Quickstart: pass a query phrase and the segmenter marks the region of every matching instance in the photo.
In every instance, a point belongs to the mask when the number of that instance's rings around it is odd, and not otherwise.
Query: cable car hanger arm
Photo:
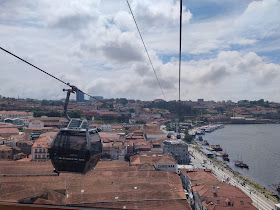
[[[64,114],[67,120],[71,121],[71,118],[68,116],[67,111],[69,101],[70,97],[70,94],[73,93],[77,92],[78,88],[74,86],[71,86],[71,89],[63,89],[63,91],[67,91],[67,94],[64,105]],[[69,82],[68,85],[70,85]]]

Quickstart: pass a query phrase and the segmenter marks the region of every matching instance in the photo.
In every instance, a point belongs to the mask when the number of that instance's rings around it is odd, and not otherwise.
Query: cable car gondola
[[[167,138],[171,138],[172,137],[172,133],[168,133],[167,136]]]
[[[70,119],[67,113],[67,107],[69,99],[70,93],[76,91],[72,88],[73,89],[68,90],[67,97],[65,103],[64,112],[67,118],[70,122],[66,128],[61,128],[55,137],[53,141],[49,150],[50,158],[53,165],[57,173],[64,172],[68,172],[85,173],[97,164],[100,159],[102,151],[102,146],[101,139],[98,133],[97,128],[89,127],[87,120]]]

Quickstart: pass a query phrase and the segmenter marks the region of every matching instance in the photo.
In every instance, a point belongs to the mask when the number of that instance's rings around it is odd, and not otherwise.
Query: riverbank
[[[239,181],[239,183],[244,184],[244,186],[248,185],[254,190],[262,194],[271,200],[276,203],[280,202],[280,199],[278,195],[271,191],[267,189],[263,186],[257,183],[240,173],[241,172],[236,171],[230,167],[228,165],[217,158],[209,158],[211,161],[221,168],[223,168],[231,172]],[[197,149],[197,147],[194,148]],[[277,198],[278,196],[278,200]]]
[[[277,201],[268,192],[268,196],[265,191],[264,193],[259,189],[262,189],[255,186],[259,184],[257,184],[250,180],[246,177],[241,174],[240,174],[232,169],[216,158],[211,158],[211,159],[206,157],[199,148],[198,145],[192,144],[194,145],[190,145],[189,150],[192,152],[196,159],[200,160],[201,161],[205,159],[207,160],[206,168],[211,169],[214,174],[222,181],[227,182],[239,188],[245,193],[253,200],[253,204],[258,208],[261,209],[265,209],[269,210],[274,209],[275,203],[277,203]],[[245,179],[247,182],[244,183]]]
[[[224,168],[228,170],[232,173],[234,174],[234,176],[240,180],[240,183],[246,183],[251,186],[255,190],[269,198],[275,202],[280,202],[280,200],[279,196],[275,193],[267,189],[263,186],[262,185],[255,182],[249,178],[237,171],[230,167],[227,163],[220,160],[218,156],[217,157],[217,152],[213,151],[211,151],[213,149],[209,146],[202,145],[202,142],[196,140],[192,142],[195,144],[193,148],[202,153],[206,156],[205,150],[208,150],[210,153],[210,150],[214,155],[214,157],[213,158],[209,158],[212,162],[216,164],[220,167],[224,169]]]
[[[225,163],[235,171],[240,173],[269,190],[277,194],[277,191],[275,185],[279,184],[280,176],[280,152],[279,136],[280,124],[250,124],[245,125],[231,124],[232,125],[227,125],[222,129],[215,130],[214,132],[208,133],[201,137],[205,140],[207,140],[210,145],[220,145],[224,151],[228,153],[229,162],[224,161]],[[237,167],[234,161],[242,161],[249,166],[249,169]],[[222,161],[222,157],[216,157]],[[203,141],[198,141],[198,143],[203,143]]]

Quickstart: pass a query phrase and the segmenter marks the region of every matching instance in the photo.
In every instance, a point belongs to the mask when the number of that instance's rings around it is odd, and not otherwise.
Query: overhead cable
[[[182,43],[181,45],[182,35],[182,0],[180,0],[180,29],[179,44],[179,102],[178,107],[179,105],[178,112],[178,116],[180,120],[180,113],[181,105],[181,101],[180,97],[181,95],[181,47]]]
[[[143,44],[147,55],[153,70],[159,86],[161,90],[163,96],[166,102],[166,98],[163,90],[157,75],[153,65],[147,49],[143,39],[139,28],[134,15],[131,8],[129,3],[128,0],[126,0],[127,3],[129,8],[134,21],[138,31]]]
[[[72,88],[74,88],[75,87],[75,90],[79,91],[90,97],[91,97],[101,102],[105,103],[105,102],[93,96],[90,96],[92,95],[86,93],[78,88],[77,88],[74,86],[69,83],[66,82],[45,71],[38,67],[34,65],[22,58],[5,49],[1,47],[0,48],[0,49],[9,54],[24,62],[33,67],[49,76],[66,85]]]

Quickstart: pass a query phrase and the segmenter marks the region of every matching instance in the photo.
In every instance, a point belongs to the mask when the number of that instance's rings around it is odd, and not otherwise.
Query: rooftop
[[[209,210],[216,209],[227,209],[225,208],[234,209],[258,209],[252,205],[252,201],[250,197],[249,197],[242,191],[238,188],[229,184],[220,182],[219,184],[215,185],[203,185],[196,187],[196,189],[201,197],[203,201],[203,203]],[[230,204],[231,206],[228,205]]]
[[[212,171],[206,171],[203,169],[198,169],[192,170],[182,169],[181,172],[186,174],[191,181],[192,186],[196,186],[208,184],[214,184],[219,182],[215,176],[210,172]]]
[[[168,140],[161,142],[165,145],[188,145],[186,143],[181,140]]]
[[[176,164],[176,162],[173,157],[165,154],[154,154],[150,155],[146,154],[142,154],[140,155],[135,155],[130,157],[130,164],[133,165],[149,164],[153,164],[152,165],[155,163],[162,164]]]
[[[138,171],[133,167],[129,167],[127,162],[119,161],[99,161],[94,170],[92,170],[85,175],[81,174],[62,173],[58,176],[51,175],[53,168],[50,161],[42,163],[38,162],[26,162],[2,161],[0,164],[0,174],[5,174],[9,173],[21,175],[16,178],[7,176],[0,176],[0,181],[2,185],[0,196],[0,201],[22,201],[29,197],[35,197],[35,203],[56,203],[56,205],[64,205],[63,200],[69,205],[108,208],[123,208],[125,205],[127,209],[137,209],[141,208],[154,209],[191,209],[187,203],[184,191],[179,176],[175,173],[164,171]],[[48,192],[54,192],[47,195],[45,199],[38,199],[37,195],[42,195]],[[25,176],[19,174],[31,174],[29,173],[43,175],[45,176]],[[50,196],[59,192],[62,199],[54,200],[59,196]],[[131,168],[134,170],[129,170]]]

